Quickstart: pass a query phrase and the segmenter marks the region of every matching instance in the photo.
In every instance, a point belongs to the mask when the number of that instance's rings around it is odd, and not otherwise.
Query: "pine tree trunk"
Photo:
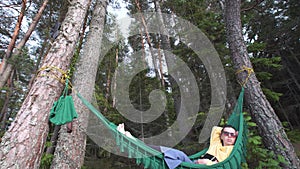
[[[139,18],[143,26],[142,30],[146,35],[146,42],[148,43],[149,49],[151,56],[155,72],[155,75],[157,75],[157,69],[158,71],[156,58],[155,56],[153,46],[151,42],[150,36],[147,25],[146,20],[143,15],[142,12],[142,9],[139,1],[137,0],[135,0],[135,4],[138,10],[138,12],[142,14],[139,14],[140,18]],[[157,76],[158,81],[159,80],[159,76]],[[143,38],[143,37],[144,36],[140,37]]]
[[[118,56],[119,51],[117,47],[116,49],[115,56],[115,62],[116,68],[118,66],[119,54]],[[116,91],[117,85],[116,80],[116,76],[113,76],[113,91]],[[115,108],[116,106],[116,99],[115,95],[111,96],[113,97],[112,100],[112,107]],[[118,33],[119,32],[115,33],[118,34]]]
[[[48,133],[49,129],[48,124],[50,110],[55,100],[60,96],[63,86],[56,78],[48,77],[49,73],[53,73],[59,77],[63,76],[57,72],[40,71],[34,82],[15,119],[8,130],[3,137],[0,147],[0,164],[1,168],[22,168],[35,169],[39,168],[40,161]],[[42,67],[49,66],[54,66],[63,70],[67,70],[69,66],[79,36],[79,32],[86,12],[88,2],[85,0],[73,0],[71,4],[65,20],[62,25],[62,32],[57,38],[48,54],[45,58]]]
[[[61,127],[62,126],[55,126],[54,129],[53,133],[50,139],[51,146],[49,147],[47,147],[46,154],[54,154],[55,150],[55,147],[57,143],[59,132],[59,131]]]
[[[9,87],[9,89],[6,94],[4,104],[3,102],[3,106],[1,110],[0,119],[0,130],[5,131],[7,126],[6,122],[7,122],[9,116],[8,115],[9,111],[8,113],[8,109],[9,107],[8,106],[10,101],[9,99],[11,98],[13,91],[13,87],[11,83],[8,87]]]
[[[260,87],[260,83],[257,79],[254,73],[252,73],[245,85],[245,100],[250,109],[250,113],[255,120],[258,126],[260,133],[263,137],[263,141],[267,148],[273,151],[278,155],[282,155],[284,159],[289,163],[287,164],[280,164],[285,168],[300,168],[299,160],[294,150],[294,147],[288,139],[283,127],[281,123],[270,104],[266,98]],[[242,66],[246,66],[252,69],[252,65],[250,61],[245,43],[243,39],[241,21],[240,9],[241,1],[239,0],[225,0],[225,14],[227,34],[228,41],[229,45],[232,55],[232,59],[235,66],[236,70],[240,70]],[[245,81],[247,75],[246,71],[242,73],[239,73],[237,77],[240,82]]]
[[[83,53],[81,57],[75,72],[74,73],[73,85],[74,89],[90,102],[92,101],[96,77],[101,51],[101,46],[103,29],[105,21],[106,8],[108,3],[107,0],[98,0],[94,8],[93,15],[91,22],[89,34],[87,35],[87,39],[83,49]],[[54,159],[51,168],[56,169],[80,169],[84,162],[86,142],[86,134],[87,126],[89,122],[89,111],[87,107],[82,104],[81,100],[73,93],[74,104],[79,117],[73,121],[73,131],[67,134],[66,125],[62,126],[59,137],[54,156]]]
[[[7,59],[10,58],[10,57],[12,53],[19,34],[21,28],[22,20],[23,20],[26,8],[26,0],[24,0],[23,2],[22,0],[22,5],[14,31],[10,42],[5,53],[5,56],[0,64],[0,88],[2,88],[6,82],[9,76],[5,71],[7,67],[8,63],[7,64]],[[2,76],[5,75],[4,77]]]

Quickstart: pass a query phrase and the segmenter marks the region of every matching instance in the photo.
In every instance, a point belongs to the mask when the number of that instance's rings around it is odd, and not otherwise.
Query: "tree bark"
[[[49,117],[49,113],[55,99],[58,99],[63,87],[63,85],[56,79],[49,76],[49,71],[40,71],[34,82],[15,119],[8,130],[3,137],[0,147],[0,164],[1,168],[32,168],[34,169],[39,168],[40,161],[48,133],[49,129],[48,125]],[[86,12],[88,1],[84,0],[72,0],[66,17],[62,25],[62,32],[57,38],[43,62],[42,67],[53,66],[63,70],[67,70],[71,61],[79,34]],[[63,76],[57,72],[54,72],[59,77]]]
[[[75,72],[74,71],[73,88],[90,102],[92,101],[96,77],[101,50],[100,51],[101,46],[103,29],[105,21],[106,8],[108,4],[107,0],[98,0],[94,8],[93,15],[91,22],[89,34],[87,35],[87,39],[83,49],[83,53],[79,61],[78,66]],[[62,126],[59,137],[54,156],[55,156],[52,164],[51,168],[66,169],[80,169],[84,162],[86,142],[86,133],[89,117],[89,109],[83,105],[80,99],[76,97],[76,93],[73,93],[74,104],[79,117],[73,121],[73,129],[72,133],[67,133],[66,125]]]
[[[293,146],[289,140],[279,119],[262,91],[260,86],[260,82],[257,80],[256,76],[253,72],[245,84],[245,100],[247,105],[249,106],[251,115],[256,122],[258,126],[260,134],[263,136],[263,141],[266,147],[274,152],[278,155],[282,155],[287,162],[287,164],[280,164],[285,168],[300,168],[299,160],[294,150]],[[250,61],[245,43],[243,39],[240,10],[241,2],[240,0],[225,0],[225,14],[227,34],[228,41],[232,56],[232,59],[236,70],[240,70],[244,66],[252,68],[252,65]],[[245,80],[248,75],[245,71],[238,74],[237,79],[241,82]]]
[[[8,79],[14,68],[14,66],[8,63],[6,63],[8,58],[12,57],[11,56],[11,52],[13,57],[14,56],[20,55],[21,51],[21,50],[25,45],[35,28],[42,15],[43,12],[46,7],[48,0],[45,0],[40,8],[38,12],[31,23],[27,31],[24,36],[21,40],[16,47],[16,49],[13,53],[13,48],[14,48],[17,37],[18,36],[22,20],[25,11],[26,5],[26,0],[23,0],[25,3],[22,8],[21,13],[18,20],[18,23],[15,30],[14,35],[10,43],[6,52],[6,56],[3,60],[1,64],[4,64],[1,66],[0,75],[0,88],[2,88],[5,84]]]

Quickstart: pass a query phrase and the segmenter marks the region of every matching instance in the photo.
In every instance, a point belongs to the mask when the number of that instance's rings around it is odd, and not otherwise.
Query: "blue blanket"
[[[173,169],[177,167],[182,162],[188,162],[193,163],[188,157],[185,153],[179,150],[167,147],[160,146],[162,153],[164,153],[164,159],[167,164],[167,167],[168,165],[169,169]]]

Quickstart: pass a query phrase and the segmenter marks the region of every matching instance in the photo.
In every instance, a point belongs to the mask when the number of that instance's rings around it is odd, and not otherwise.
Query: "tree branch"
[[[253,9],[260,4],[263,0],[256,0],[256,3],[253,5],[249,7],[242,9],[241,8],[241,12],[248,11]]]

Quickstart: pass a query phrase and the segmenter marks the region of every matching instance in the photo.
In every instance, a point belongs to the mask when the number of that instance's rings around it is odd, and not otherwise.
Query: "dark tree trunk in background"
[[[261,89],[260,83],[257,79],[255,74],[252,73],[245,85],[245,97],[246,105],[249,106],[251,115],[253,117],[257,124],[264,143],[266,147],[273,151],[278,155],[282,155],[289,164],[280,164],[285,168],[300,168],[299,160],[294,150],[293,146],[289,140],[280,121],[274,111]],[[236,70],[240,70],[244,66],[252,68],[252,65],[249,58],[246,46],[244,40],[242,32],[240,9],[241,1],[239,0],[225,0],[225,14],[227,34],[228,41],[232,56],[232,59]],[[246,80],[247,74],[244,70],[244,72],[237,75],[237,79],[241,82]]]

